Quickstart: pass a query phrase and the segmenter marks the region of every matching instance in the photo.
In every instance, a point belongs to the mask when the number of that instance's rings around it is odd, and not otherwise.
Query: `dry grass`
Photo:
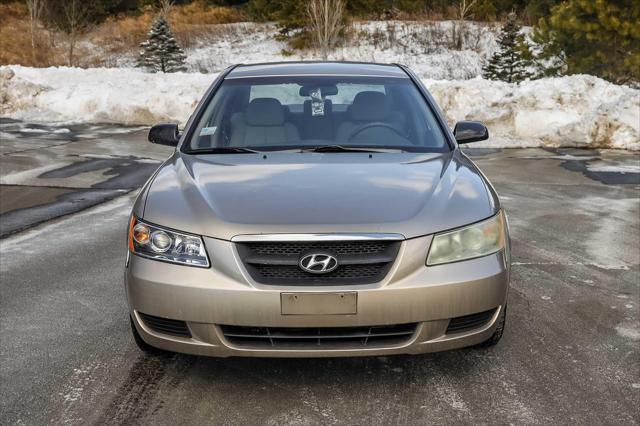
[[[0,64],[18,64],[32,66],[46,66],[52,63],[56,48],[49,32],[41,28],[38,29],[35,39],[35,48],[32,48],[29,22],[27,9],[24,4],[14,3],[9,4],[0,4]]]
[[[10,4],[0,4],[0,65],[9,64],[17,64],[31,66],[66,65],[66,34],[57,31],[38,28],[36,48],[32,49],[27,7],[19,2]],[[95,26],[80,39],[77,46],[77,65],[82,66],[118,66],[124,57],[136,56],[139,44],[145,39],[155,15],[153,10],[147,9],[135,16],[112,16],[99,25]],[[174,7],[169,17],[169,21],[176,37],[183,47],[189,47],[198,39],[208,36],[215,36],[219,31],[219,24],[246,21],[247,17],[237,9],[226,7],[209,6],[203,2],[195,2],[188,5]]]

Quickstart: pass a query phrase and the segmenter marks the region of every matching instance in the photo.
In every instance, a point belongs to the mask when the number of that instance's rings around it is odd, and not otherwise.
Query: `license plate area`
[[[281,315],[352,315],[357,313],[357,292],[325,292],[321,293],[297,292],[281,293]]]

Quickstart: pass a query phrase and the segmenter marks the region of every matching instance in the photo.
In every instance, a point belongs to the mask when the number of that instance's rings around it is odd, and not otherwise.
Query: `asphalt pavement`
[[[428,355],[339,359],[217,359],[178,355],[157,358],[143,355],[135,346],[129,328],[123,281],[126,223],[136,189],[171,150],[145,143],[145,130],[104,126],[77,126],[33,131],[33,125],[4,121],[0,130],[0,219],[4,236],[0,241],[0,423],[5,424],[286,424],[639,424],[640,416],[640,155],[613,151],[517,149],[505,150],[478,149],[467,151],[496,186],[509,217],[513,248],[513,269],[506,330],[502,342],[490,349],[467,349]]]

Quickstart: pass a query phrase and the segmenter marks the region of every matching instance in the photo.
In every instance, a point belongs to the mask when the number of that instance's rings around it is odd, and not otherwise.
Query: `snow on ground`
[[[436,79],[467,79],[480,75],[483,62],[491,56],[497,47],[495,32],[497,27],[486,24],[469,22],[460,27],[458,23],[451,21],[441,21],[428,23],[407,21],[367,21],[353,23],[346,40],[330,54],[328,60],[341,60],[405,64],[421,75]],[[217,26],[215,33],[201,38],[190,48],[186,50],[188,71],[210,72],[218,71],[238,62],[249,63],[290,60],[305,60],[318,59],[316,51],[293,51],[284,56],[287,46],[285,42],[276,40],[277,30],[274,24],[236,23]],[[462,34],[460,49],[453,49],[455,30]],[[135,58],[131,57],[128,63],[135,64]]]
[[[421,77],[439,103],[452,126],[457,120],[472,119],[483,121],[490,128],[491,140],[474,146],[508,147],[537,146],[607,147],[640,150],[640,90],[615,85],[595,77],[582,75],[524,82],[520,85],[476,79],[450,81],[430,80],[421,72]],[[138,124],[148,125],[159,122],[174,121],[185,123],[197,103],[217,74],[194,73],[152,74],[135,69],[84,69],[63,67],[40,69],[17,66],[2,66],[0,70],[0,116],[36,122],[74,122]]]
[[[328,59],[388,63],[403,63],[422,75],[435,79],[466,79],[478,76],[481,72],[482,65],[497,49],[496,35],[499,29],[497,25],[482,23],[466,22],[462,25],[455,21],[418,22],[414,21],[364,21],[352,23],[348,29],[346,39],[330,55]],[[289,50],[286,42],[277,40],[278,28],[272,23],[261,23],[245,22],[210,26],[209,31],[195,36],[189,48],[185,49],[187,56],[187,71],[207,73],[217,72],[237,62],[250,63],[291,60],[304,60],[319,59],[315,50]],[[138,49],[119,53],[115,56],[89,40],[81,40],[80,44],[87,53],[86,63],[101,63],[111,67],[134,68],[137,61]],[[458,35],[462,45],[457,46]]]

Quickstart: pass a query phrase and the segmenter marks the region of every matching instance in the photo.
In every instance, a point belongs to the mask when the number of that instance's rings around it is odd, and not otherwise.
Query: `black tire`
[[[139,349],[145,353],[149,355],[156,356],[165,356],[170,354],[170,352],[160,349],[150,345],[144,341],[137,330],[133,321],[130,316],[130,323],[133,336],[135,342]]]
[[[503,335],[506,322],[506,316],[507,306],[505,305],[497,321],[497,325],[495,330],[491,337],[483,342],[474,347],[482,349],[491,347],[496,345],[501,339]]]

